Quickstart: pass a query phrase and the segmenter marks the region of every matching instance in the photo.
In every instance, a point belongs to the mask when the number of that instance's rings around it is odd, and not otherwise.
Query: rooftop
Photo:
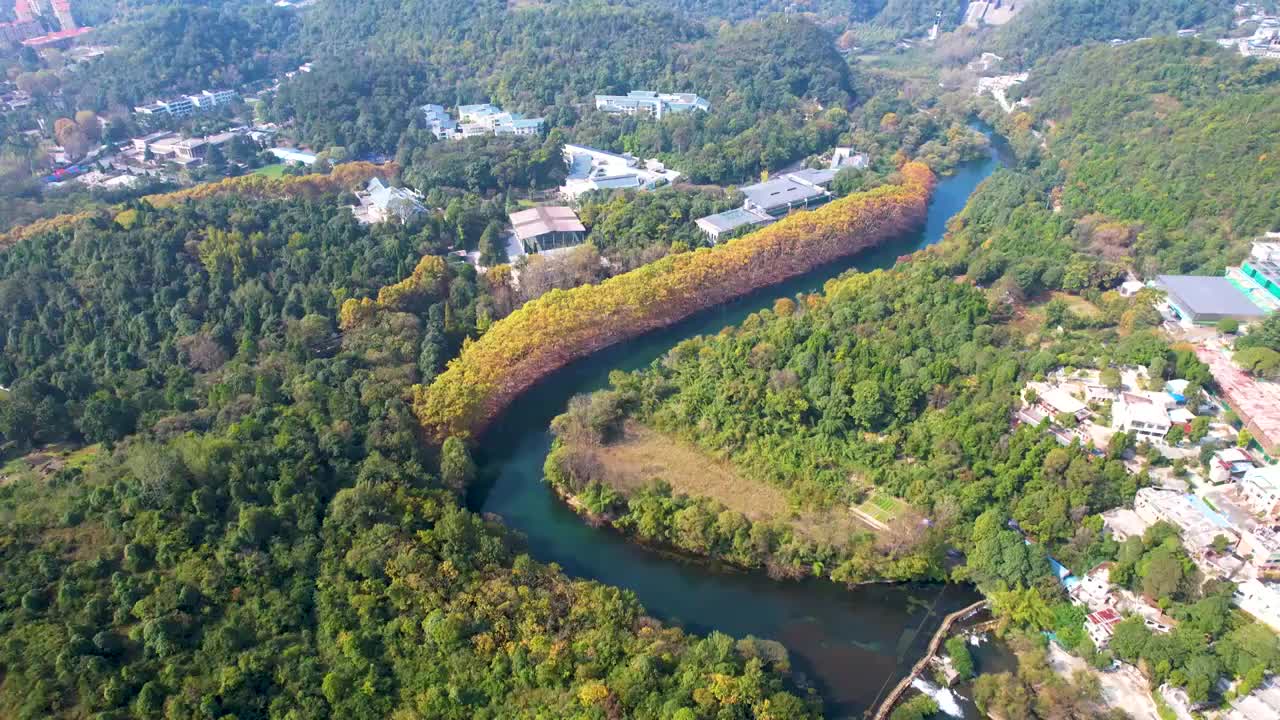
[[[1064,413],[1075,414],[1086,409],[1086,405],[1059,387],[1049,387],[1040,392],[1040,398],[1058,413]]]
[[[772,217],[742,208],[735,208],[724,212],[698,219],[696,224],[705,230],[716,234],[729,232],[745,226],[759,224],[771,221]]]
[[[1262,318],[1267,314],[1254,303],[1230,281],[1224,277],[1169,275],[1160,275],[1157,280],[1169,293],[1172,299],[1183,309],[1197,316],[1232,316],[1240,318]]]
[[[563,206],[543,206],[510,214],[510,221],[517,237],[522,240],[530,239],[553,232],[585,232],[585,228],[571,208]]]
[[[1093,625],[1101,626],[1109,633],[1113,627],[1123,621],[1123,617],[1114,609],[1110,608],[1105,608],[1096,612],[1090,613],[1087,617],[1087,622]]]
[[[1248,482],[1270,492],[1280,492],[1280,466],[1266,466],[1268,467],[1253,468],[1246,471],[1243,477],[1243,482]]]
[[[804,203],[815,198],[825,195],[825,191],[815,185],[793,175],[786,175],[741,188],[748,202],[766,210]]]
[[[827,186],[835,177],[838,171],[830,169],[803,169],[789,174],[791,177],[800,179],[804,181],[820,187]]]

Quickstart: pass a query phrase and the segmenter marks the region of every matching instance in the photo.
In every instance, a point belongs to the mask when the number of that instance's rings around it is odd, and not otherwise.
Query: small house
[[[397,187],[385,185],[379,178],[372,178],[364,191],[356,192],[358,204],[352,208],[353,213],[358,221],[368,224],[385,222],[394,220],[404,225],[426,211],[419,194],[407,188]]]
[[[1107,645],[1114,633],[1114,627],[1123,621],[1123,617],[1115,609],[1107,607],[1089,614],[1086,618],[1084,628],[1096,647],[1100,649]]]
[[[1240,489],[1242,498],[1249,509],[1269,522],[1280,520],[1280,466],[1270,466],[1261,468],[1253,468],[1245,472],[1240,481]]]

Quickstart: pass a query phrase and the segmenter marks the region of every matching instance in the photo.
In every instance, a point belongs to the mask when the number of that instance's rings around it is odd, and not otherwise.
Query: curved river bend
[[[897,258],[941,240],[948,220],[961,210],[978,184],[1006,162],[1007,152],[994,137],[991,156],[965,164],[938,183],[921,231],[699,314],[683,322],[605,350],[556,372],[517,399],[483,439],[481,472],[486,482],[470,500],[471,509],[499,514],[506,525],[526,535],[529,552],[540,561],[558,563],[571,576],[587,578],[632,590],[650,615],[697,633],[721,631],[739,638],[748,635],[780,641],[788,648],[794,668],[822,693],[828,717],[858,717],[918,659],[943,616],[978,599],[975,591],[966,586],[901,584],[865,586],[850,590],[825,581],[777,582],[757,573],[719,571],[639,546],[610,531],[590,527],[554,497],[543,481],[542,467],[551,443],[549,421],[567,407],[569,397],[605,387],[609,371],[643,368],[687,337],[715,333],[772,304],[775,299],[820,290],[826,281],[851,269],[868,270],[892,266]]]

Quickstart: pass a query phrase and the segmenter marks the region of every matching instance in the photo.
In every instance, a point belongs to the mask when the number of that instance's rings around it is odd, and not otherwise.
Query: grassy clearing
[[[1085,318],[1096,318],[1102,316],[1102,310],[1086,299],[1082,297],[1059,291],[1051,293],[1051,299],[1056,299],[1064,301],[1068,306],[1072,313]]]
[[[853,534],[875,529],[849,510],[840,509],[818,512],[793,510],[784,490],[745,477],[730,463],[716,460],[692,445],[635,422],[628,422],[623,438],[601,449],[598,455],[610,485],[625,494],[661,479],[669,483],[675,492],[697,497],[709,497],[755,521],[790,523],[799,532],[809,538],[839,543]]]
[[[73,468],[84,469],[96,458],[101,449],[100,443],[74,449],[55,445],[36,450],[22,457],[12,459],[0,467],[0,484],[11,481],[27,473],[34,473],[40,478],[45,478],[62,468]]]
[[[286,165],[282,163],[278,163],[264,166],[253,171],[252,175],[261,175],[270,178],[278,178],[283,177],[286,169]]]

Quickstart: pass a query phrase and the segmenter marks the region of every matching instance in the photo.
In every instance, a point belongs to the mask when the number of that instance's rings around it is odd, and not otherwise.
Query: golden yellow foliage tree
[[[478,341],[469,344],[428,387],[414,387],[414,408],[429,435],[439,441],[451,435],[472,435],[483,429],[512,399],[539,379],[572,361],[618,342],[679,321],[700,310],[796,276],[822,264],[881,243],[918,225],[924,219],[935,178],[927,166],[913,161],[901,167],[901,184],[883,186],[843,198],[815,210],[794,214],[761,230],[715,247],[671,255],[598,284],[548,292],[494,324]]]

